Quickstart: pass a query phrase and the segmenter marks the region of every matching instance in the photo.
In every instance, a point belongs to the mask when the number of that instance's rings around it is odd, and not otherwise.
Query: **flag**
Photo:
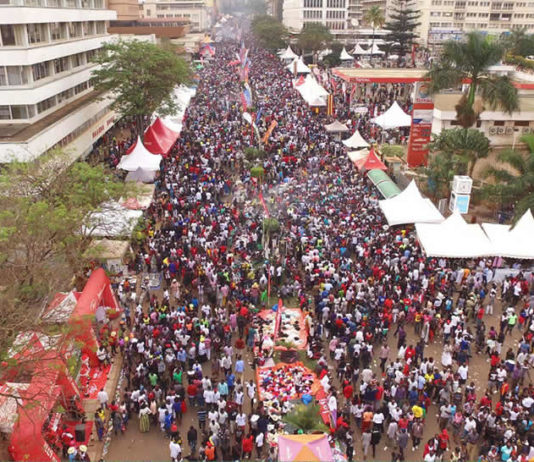
[[[252,104],[252,97],[249,89],[245,88],[244,87],[242,94],[242,102],[244,97],[246,106],[245,107],[251,106]]]
[[[228,65],[231,66],[232,66],[236,65],[240,63],[240,62],[237,58],[237,60],[230,61]]]
[[[244,118],[246,122],[247,121],[250,125],[252,122],[252,117],[250,113],[246,112],[244,112],[243,115],[243,120]]]
[[[240,95],[243,111],[246,111],[247,109],[247,103],[246,98],[243,91]]]
[[[342,86],[342,91],[344,96],[346,96],[346,89],[347,91],[346,83],[347,82],[343,81]]]
[[[332,89],[334,94],[336,93],[337,85],[337,84],[334,78],[331,78],[330,82],[332,87]]]
[[[262,192],[260,190],[258,197],[260,201],[264,210],[266,217],[269,217],[269,212],[264,199]]]
[[[301,85],[305,83],[305,78],[304,76],[300,76],[298,80],[295,82],[294,86],[296,87]]]
[[[355,92],[357,87],[356,84],[353,84],[350,92],[349,100],[349,104],[351,103]]]
[[[256,122],[256,124],[260,121],[262,113],[262,109],[261,106],[256,116],[255,124]]]
[[[333,94],[329,94],[327,98],[327,115],[331,116],[334,115],[334,96]]]
[[[273,120],[270,125],[264,136],[262,140],[263,143],[266,144],[274,129],[277,125],[277,121],[275,120]]]

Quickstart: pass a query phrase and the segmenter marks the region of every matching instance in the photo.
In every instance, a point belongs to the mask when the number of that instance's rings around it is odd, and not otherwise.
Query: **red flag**
[[[264,199],[262,192],[260,191],[258,196],[264,210],[266,217],[269,217],[269,212]]]
[[[334,95],[336,92],[337,86],[336,82],[334,78],[331,78],[331,84],[333,91]]]
[[[353,96],[355,92],[357,87],[356,88],[356,84],[353,84],[350,92],[349,103],[350,104],[352,102]]]

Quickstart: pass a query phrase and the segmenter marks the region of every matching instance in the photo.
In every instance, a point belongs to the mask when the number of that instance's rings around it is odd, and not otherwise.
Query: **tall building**
[[[293,33],[299,32],[306,23],[320,23],[329,28],[333,35],[337,37],[345,35],[348,28],[348,12],[349,0],[284,0],[282,17],[284,25]]]
[[[117,21],[123,21],[136,20],[140,17],[139,10],[139,4],[137,0],[108,0],[108,8],[117,12]]]
[[[141,5],[141,18],[156,18],[163,19],[178,18],[185,19],[190,21],[190,32],[203,32],[208,31],[212,24],[214,8],[213,2],[210,0],[146,0]]]
[[[476,30],[496,35],[516,29],[526,28],[528,33],[534,33],[534,2],[514,0],[503,1],[477,0],[417,0],[421,16],[419,20],[421,24],[418,31],[421,43],[431,49],[439,47],[446,40],[459,38],[466,32]]]
[[[4,0],[0,5],[0,162],[8,162],[14,159],[26,161],[38,157],[54,146],[62,146],[74,159],[90,151],[94,143],[114,124],[115,114],[109,109],[110,101],[99,99],[91,84],[91,73],[95,66],[91,61],[95,54],[110,37],[107,32],[107,23],[117,17],[116,13],[107,9],[103,0]]]

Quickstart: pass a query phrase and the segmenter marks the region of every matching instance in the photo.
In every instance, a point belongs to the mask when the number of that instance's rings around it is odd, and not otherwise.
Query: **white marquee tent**
[[[158,171],[163,156],[153,154],[145,148],[139,136],[133,149],[129,154],[123,155],[117,167],[117,168],[132,172],[137,170],[140,168],[150,171]]]
[[[349,138],[345,140],[342,141],[345,146],[349,148],[356,149],[365,148],[370,146],[370,145],[360,134],[358,130],[355,130],[354,134]]]
[[[343,61],[354,60],[355,58],[348,53],[345,48],[344,46],[340,54],[340,60]]]
[[[295,87],[299,92],[304,100],[311,106],[325,106],[326,102],[325,97],[328,96],[328,92],[310,75],[308,75],[305,80],[304,83]]]
[[[328,133],[336,133],[345,132],[349,131],[349,128],[344,124],[336,120],[332,123],[327,125],[325,125],[325,128]]]
[[[286,67],[290,72],[294,73],[295,71],[295,62],[296,64],[296,73],[299,74],[307,74],[311,73],[311,71],[309,67],[303,62],[302,58],[296,58],[288,65]]]
[[[381,55],[385,54],[384,52],[379,49],[377,44],[375,42],[370,49],[371,54],[376,55]]]
[[[351,151],[347,153],[348,156],[350,160],[354,163],[367,157],[369,153],[369,149],[362,149],[358,151]]]
[[[394,102],[390,108],[382,114],[372,120],[375,124],[386,130],[391,129],[402,127],[406,127],[411,126],[411,116],[405,113],[398,104],[397,102]]]
[[[440,212],[428,198],[424,198],[420,192],[414,180],[412,180],[408,186],[401,193],[394,197],[389,199],[379,201],[379,205],[387,220],[390,226],[411,223],[441,223],[444,219]]]
[[[370,52],[365,50],[358,44],[357,43],[355,47],[352,51],[352,54],[357,55],[366,55],[370,54]]]
[[[486,233],[490,240],[493,248],[493,255],[504,257],[522,259],[534,259],[534,218],[529,208],[525,213],[518,221],[512,229],[509,225],[504,225],[488,223],[483,223],[482,227]]]
[[[299,57],[298,56],[296,53],[294,53],[290,46],[288,46],[286,50],[285,50],[279,55],[280,59],[285,60],[293,60]]]
[[[481,228],[478,224],[467,224],[459,212],[457,210],[440,224],[420,223],[415,224],[418,238],[422,248],[427,256],[432,257],[463,258],[472,258],[493,255],[491,243]]]

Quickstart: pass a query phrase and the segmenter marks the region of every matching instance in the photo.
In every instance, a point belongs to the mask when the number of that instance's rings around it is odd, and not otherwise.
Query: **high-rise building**
[[[0,5],[0,162],[8,162],[13,159],[28,160],[38,157],[53,147],[62,146],[74,159],[90,151],[94,143],[114,124],[115,114],[109,107],[110,100],[99,99],[91,84],[91,73],[96,65],[91,61],[94,55],[110,37],[107,32],[107,23],[117,17],[116,12],[106,9],[105,0],[4,0]]]
[[[329,28],[333,35],[337,37],[344,35],[348,27],[348,10],[349,0],[284,0],[282,17],[284,24],[291,32],[298,33],[306,23],[320,23]]]
[[[417,0],[421,16],[418,20],[421,24],[418,31],[421,43],[431,49],[439,47],[445,41],[449,39],[457,39],[467,32],[476,30],[491,34],[497,35],[516,29],[526,28],[528,33],[534,33],[534,1],[504,0],[491,1],[487,0]]]
[[[203,32],[208,31],[212,24],[214,8],[213,2],[210,0],[146,0],[142,3],[141,18],[156,18],[163,19],[178,18],[185,19],[190,21],[189,32]]]

